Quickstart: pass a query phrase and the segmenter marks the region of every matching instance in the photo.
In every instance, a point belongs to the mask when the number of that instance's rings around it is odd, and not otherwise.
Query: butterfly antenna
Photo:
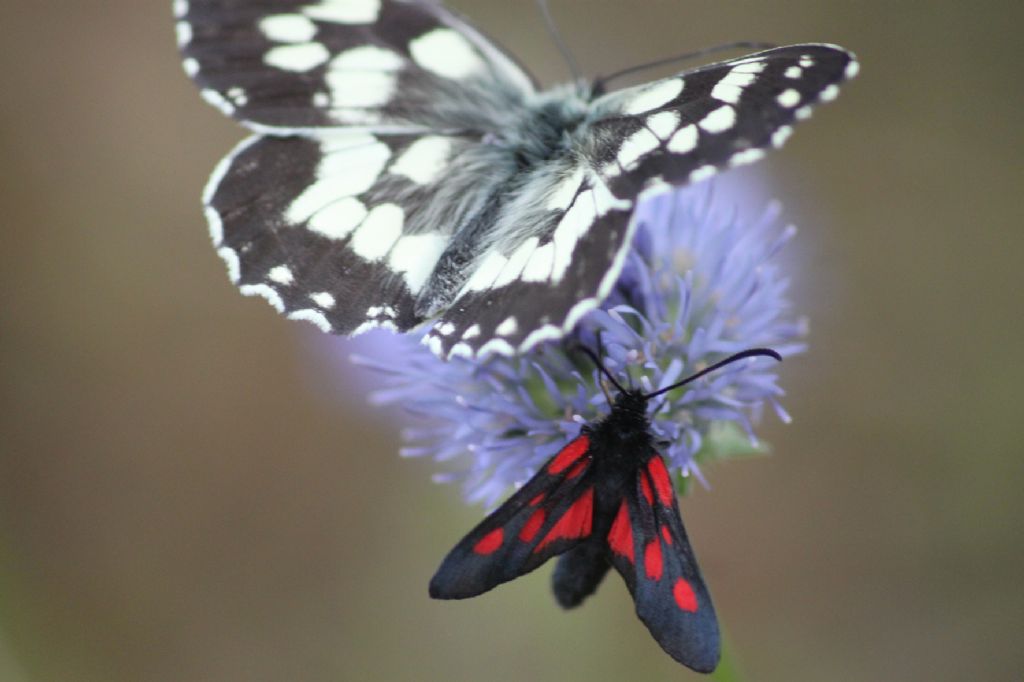
[[[674,384],[644,396],[646,400],[663,394],[687,384],[729,364],[750,357],[771,357],[777,361],[782,361],[782,357],[774,350],[765,348],[753,348],[732,355]]]
[[[579,82],[582,78],[581,72],[575,59],[565,42],[552,16],[547,0],[536,0],[543,17],[546,29],[565,61],[572,75],[574,82]]]
[[[709,47],[675,56],[661,59],[651,62],[633,66],[595,80],[595,88],[603,91],[606,84],[611,81],[637,72],[674,63],[703,57],[720,52],[741,49],[750,49],[761,50],[775,48],[775,44],[761,42],[740,41],[732,43]]]
[[[597,355],[592,350],[580,344],[576,347],[586,354],[592,361],[595,365],[609,380],[618,390],[621,394],[627,392],[602,363]]]

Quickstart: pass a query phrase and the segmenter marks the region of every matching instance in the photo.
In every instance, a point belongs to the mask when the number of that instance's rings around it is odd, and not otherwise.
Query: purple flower
[[[741,219],[733,204],[717,196],[710,182],[650,199],[639,208],[637,236],[617,286],[601,308],[584,317],[575,331],[576,338],[591,349],[600,348],[604,364],[625,385],[639,385],[650,391],[666,386],[732,353],[756,346],[769,347],[786,356],[804,351],[805,324],[791,313],[786,295],[788,281],[779,270],[776,256],[796,230],[777,228],[778,204],[771,204],[756,220]],[[404,456],[430,456],[447,467],[435,480],[460,482],[468,500],[494,506],[512,487],[525,481],[587,423],[608,414],[609,405],[591,361],[560,343],[547,344],[520,358],[493,357],[484,361],[440,360],[407,335],[385,345],[386,356],[363,351],[356,361],[386,374],[383,385],[371,394],[376,403],[401,405],[413,418],[404,432]],[[763,357],[739,362],[650,403],[652,429],[670,466],[705,483],[699,464],[707,460],[756,452],[759,448],[753,428],[767,402],[784,422],[789,419],[777,401],[783,392],[776,384],[775,363]]]

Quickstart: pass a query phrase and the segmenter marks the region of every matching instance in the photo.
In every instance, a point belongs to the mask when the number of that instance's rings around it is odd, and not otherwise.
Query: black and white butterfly
[[[203,197],[214,243],[242,294],[263,296],[288,317],[310,321],[328,332],[353,335],[379,326],[405,331],[434,322],[424,340],[438,355],[471,357],[524,352],[544,340],[564,337],[584,314],[598,306],[616,281],[634,230],[633,209],[642,196],[709,177],[723,169],[756,161],[770,148],[779,147],[816,103],[834,99],[840,82],[855,75],[858,65],[851,53],[833,45],[807,44],[776,48],[606,94],[590,83],[541,91],[517,62],[463,19],[434,2],[407,0],[176,0],[175,13],[185,69],[207,100],[255,132],[217,166]]]

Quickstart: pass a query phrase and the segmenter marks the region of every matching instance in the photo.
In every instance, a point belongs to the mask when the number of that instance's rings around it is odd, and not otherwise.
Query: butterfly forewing
[[[457,599],[475,596],[535,569],[550,558],[561,553],[590,536],[592,530],[595,491],[590,469],[589,442],[585,434],[571,442],[516,493],[468,534],[446,557],[430,583],[430,593],[433,598]]]
[[[612,563],[625,580],[635,601],[637,615],[663,649],[678,661],[698,671],[709,672],[716,667],[720,653],[719,631],[714,609],[681,520],[671,480],[660,455],[654,454],[642,469],[638,470],[635,485],[623,499],[608,536],[609,556]]]
[[[851,54],[835,46],[810,44],[783,47],[707,66],[645,85],[611,93],[595,101],[593,107],[600,118],[594,123],[591,159],[616,196],[635,197],[640,191],[665,184],[678,185],[707,178],[724,168],[752,163],[763,157],[766,149],[780,147],[790,135],[794,123],[809,116],[813,105],[836,97],[838,84],[856,73],[857,65]]]
[[[490,103],[495,108],[516,103],[533,88],[530,78],[503,51],[461,19],[436,3],[389,0],[276,0],[272,3],[228,0],[180,0],[174,4],[185,69],[201,89],[205,98],[225,113],[258,130],[273,132],[343,125],[393,129],[456,129],[479,121],[471,107],[456,102]],[[441,104],[446,96],[453,106]]]

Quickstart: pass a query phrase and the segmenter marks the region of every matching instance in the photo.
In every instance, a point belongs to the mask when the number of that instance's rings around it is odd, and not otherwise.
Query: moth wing
[[[717,620],[711,598],[700,572],[679,513],[673,485],[660,455],[655,454],[638,473],[635,487],[622,501],[608,536],[609,560],[623,577],[634,599],[637,614],[661,647],[677,661],[699,672],[710,672],[716,667],[720,656],[720,638]]]
[[[375,135],[366,132],[327,132],[315,137],[252,137],[223,160],[208,183],[204,203],[214,245],[228,266],[229,276],[245,295],[260,295],[288,317],[310,321],[326,332],[355,334],[378,326],[407,331],[421,321],[415,310],[414,301],[448,242],[457,217],[442,210],[458,206],[453,202],[435,201],[439,192],[445,192],[444,171],[472,144],[461,138],[442,135]]]
[[[430,583],[430,597],[441,599],[457,599],[473,597],[535,569],[548,559],[569,549],[590,536],[593,527],[594,489],[589,473],[591,462],[588,437],[584,434],[571,441],[519,490],[461,540],[445,558]]]
[[[287,133],[330,126],[367,126],[376,129],[423,129],[448,130],[459,126],[476,109],[501,110],[534,90],[532,79],[509,55],[462,18],[435,3],[394,0],[277,0],[270,4],[256,0],[180,0],[175,3],[178,40],[185,70],[201,89],[204,98],[230,116],[259,132]]]
[[[822,44],[805,44],[777,48],[691,70],[672,77],[610,93],[593,102],[594,119],[588,156],[616,196],[634,198],[641,192],[698,181],[727,168],[754,162],[763,157],[766,149],[781,147],[792,132],[794,124],[810,116],[813,106],[836,98],[839,84],[856,74],[859,65],[853,55],[840,47]]]

